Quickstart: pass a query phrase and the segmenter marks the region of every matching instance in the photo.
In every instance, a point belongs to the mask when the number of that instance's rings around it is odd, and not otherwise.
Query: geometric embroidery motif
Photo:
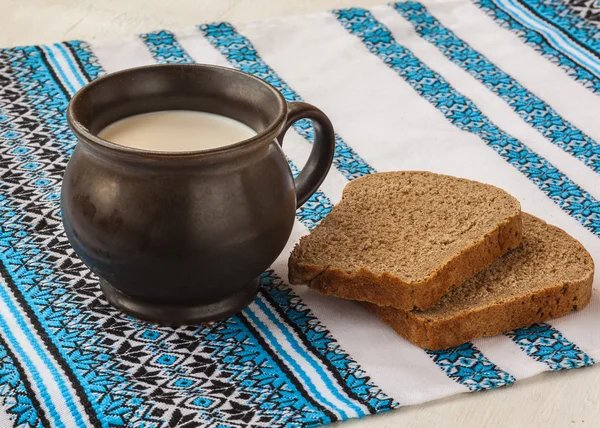
[[[151,33],[142,34],[139,36],[144,42],[157,62],[165,64],[189,64],[194,63],[193,59],[183,50],[171,32],[163,30]]]
[[[517,329],[506,333],[520,348],[533,358],[548,365],[553,370],[571,369],[591,366],[595,361],[573,343],[569,341],[557,330],[545,323],[539,323],[526,328]]]
[[[596,0],[564,0],[565,5],[569,7],[572,11],[591,24],[596,26],[600,28],[600,3]]]
[[[466,343],[459,346],[451,348],[445,350],[435,351],[428,350],[427,353],[448,376],[473,391],[484,389],[493,389],[514,383],[516,378],[504,371],[491,362],[476,348],[470,343]]]

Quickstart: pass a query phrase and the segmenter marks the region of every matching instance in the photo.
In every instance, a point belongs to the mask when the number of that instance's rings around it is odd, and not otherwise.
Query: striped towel
[[[504,386],[545,371],[590,366],[600,357],[600,300],[597,290],[588,309],[558,319],[442,351],[426,351],[409,344],[353,302],[318,295],[304,287],[288,287],[286,259],[293,245],[329,213],[349,180],[381,170],[427,170],[469,178],[499,186],[519,198],[525,210],[563,228],[583,243],[600,266],[600,46],[600,9],[591,2],[547,0],[457,0],[420,3],[402,2],[365,10],[356,8],[258,23],[212,23],[181,31],[159,31],[109,43],[70,42],[0,49],[0,426],[32,427],[303,427],[363,416],[460,393]],[[96,279],[74,254],[62,229],[59,204],[61,177],[75,143],[64,116],[68,100],[81,86],[105,73],[145,64],[195,62],[233,67],[258,76],[278,88],[289,101],[307,101],[323,109],[335,124],[337,149],[331,172],[317,193],[298,211],[293,235],[284,253],[262,277],[263,285],[256,300],[239,315],[213,325],[167,328],[138,321],[111,308],[102,296]],[[288,135],[285,148],[292,170],[300,169],[312,146],[311,124],[300,121]]]

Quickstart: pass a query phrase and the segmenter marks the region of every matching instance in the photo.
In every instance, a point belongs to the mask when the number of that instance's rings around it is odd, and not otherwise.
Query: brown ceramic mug
[[[134,316],[163,324],[177,325],[224,318],[240,310],[252,301],[258,291],[260,274],[274,262],[290,236],[296,211],[317,189],[326,176],[332,162],[335,144],[334,131],[328,118],[319,109],[304,103],[288,103],[274,87],[255,77],[232,69],[206,65],[156,65],[126,70],[108,75],[85,86],[72,98],[67,111],[68,122],[79,141],[65,171],[61,197],[62,215],[66,233],[75,251],[99,278],[101,287],[109,302]],[[254,137],[232,145],[194,152],[165,152],[147,151],[114,144],[96,136],[107,125],[129,116],[156,111],[178,109],[203,111],[231,117],[253,128],[258,133]],[[290,126],[302,117],[312,119],[316,139],[307,163],[295,181],[279,143]]]

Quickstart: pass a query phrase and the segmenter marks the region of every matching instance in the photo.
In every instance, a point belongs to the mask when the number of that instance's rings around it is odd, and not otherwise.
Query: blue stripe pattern
[[[46,56],[52,64],[53,68],[58,71],[61,80],[63,84],[67,88],[71,95],[75,93],[76,91],[75,87],[71,83],[58,63],[58,62],[53,51],[50,47],[42,46],[41,48],[44,52]]]
[[[527,177],[556,204],[596,236],[600,236],[600,202],[576,184],[546,160],[498,127],[478,109],[472,101],[455,90],[445,79],[421,62],[412,52],[395,41],[388,28],[380,23],[365,9],[346,9],[334,11],[339,21],[348,31],[361,39],[367,48],[414,88],[416,92],[433,105],[453,124],[458,128],[476,135],[484,141],[504,159]]]
[[[168,31],[158,31],[160,32],[142,34],[140,37],[145,43],[156,62],[163,64],[171,63],[186,64],[191,64],[195,62],[183,48],[172,33]],[[320,189],[311,196],[307,202],[297,209],[296,217],[310,230],[322,221],[329,212],[333,209],[333,205],[327,196]],[[294,178],[299,174],[299,170],[292,161],[288,159],[288,162]],[[310,121],[302,120],[292,126],[297,127],[300,122],[307,122],[310,124]],[[310,125],[310,132],[312,133],[312,125]]]
[[[359,365],[348,356],[340,347],[331,334],[319,321],[302,301],[273,271],[267,271],[261,277],[265,290],[290,321],[299,331],[298,335],[306,338],[313,349],[324,359],[343,377],[343,381],[346,387],[363,402],[372,408],[373,413],[387,411],[399,405],[371,383],[369,377],[363,372]]]
[[[52,46],[55,48],[61,53],[63,57],[67,62],[70,70],[75,77],[75,78],[80,88],[86,83],[81,76],[80,72],[77,68],[77,65],[73,61],[67,51],[64,45],[60,43],[57,43]]]
[[[42,428],[49,423],[44,411],[39,408],[40,404],[34,392],[26,387],[31,384],[24,373],[17,367],[22,367],[22,363],[29,364],[31,360],[16,355],[8,349],[8,344],[4,339],[0,339],[0,402],[16,426],[28,426],[36,428]],[[12,124],[10,115],[0,109],[0,142],[7,144],[13,144],[20,134]],[[39,373],[34,365],[32,372],[35,381],[45,393],[42,398],[45,402],[50,399],[47,391],[41,384]],[[10,233],[3,232],[0,225],[0,244],[11,237]],[[15,338],[7,327],[3,330],[8,337],[11,342]],[[48,408],[53,410],[50,416],[56,418],[57,414],[50,401]],[[6,206],[5,198],[0,194],[0,206]],[[20,355],[22,349],[17,341],[15,346]],[[24,152],[24,147],[17,147],[13,150]],[[4,292],[6,285],[2,283],[0,278],[0,287]],[[7,273],[0,261],[0,268],[6,275]],[[5,325],[3,317],[0,317],[1,323]]]
[[[25,337],[35,351],[38,356],[46,365],[50,370],[52,376],[57,384],[70,412],[79,426],[84,426],[83,417],[78,408],[71,393],[67,387],[64,378],[58,371],[54,362],[49,358],[48,354],[42,347],[34,335],[20,309],[15,305],[6,288],[0,284],[0,299],[11,313],[24,333]],[[35,377],[43,400],[50,411],[50,415],[54,417],[54,422],[56,426],[65,427],[51,398],[52,396],[47,389],[41,378],[40,372],[26,353],[19,344],[19,342],[14,336],[11,329],[5,321],[3,317],[0,317],[0,325],[2,325],[2,330],[7,336],[8,341],[12,342],[18,351],[22,360],[28,367]],[[13,281],[16,283],[13,272],[11,272],[11,262],[16,253],[9,251],[3,252],[8,246],[4,241],[0,241],[0,262],[6,269],[7,273],[13,277]],[[0,226],[0,234],[4,234],[4,230]]]
[[[543,17],[546,23],[549,23],[562,32],[568,35],[569,38],[576,41],[581,45],[583,50],[587,49],[591,57],[596,61],[600,63],[600,39],[598,36],[598,29],[577,15],[565,4],[561,1],[557,0],[518,0],[518,3],[533,11],[539,16]]]
[[[326,373],[321,364],[317,359],[313,357],[311,353],[306,353],[302,348],[298,339],[283,322],[281,322],[263,299],[260,298],[255,301],[256,306],[266,315],[268,319],[282,331],[288,342],[297,353],[301,355],[305,355],[305,359],[319,375],[331,393],[339,400],[356,412],[359,417],[365,416],[366,414],[362,408],[358,406],[346,396],[340,393],[338,386],[333,383],[330,377],[330,374]]]
[[[67,102],[61,91],[57,89],[42,61],[40,52],[34,47],[8,49],[13,69],[20,72],[17,76],[28,96],[32,98],[34,107],[46,121],[46,125],[53,127],[58,131],[52,144],[60,150],[70,153],[73,143],[65,118],[59,124],[47,113],[49,109],[66,109]],[[0,242],[0,250],[5,265],[10,272],[32,309],[36,311],[35,299],[43,295],[39,292],[33,300],[25,292],[34,293],[45,286],[40,276],[21,266],[26,261],[33,264],[41,257],[39,249],[32,250],[29,254],[23,254],[12,247],[13,243],[20,239],[20,248],[27,248],[24,239],[27,235],[23,230],[9,230],[3,227],[15,228],[14,222],[20,229],[17,218],[23,215],[10,208],[7,201],[0,205],[0,224],[3,225]],[[59,182],[47,176],[46,172],[42,169],[47,160],[40,162],[30,148],[19,146],[13,153],[27,161],[23,166],[32,177],[28,184],[39,194],[43,195],[49,205],[58,208]],[[67,388],[63,378],[58,372],[55,366],[56,362],[45,358],[72,414],[79,424],[83,424],[83,419],[74,402],[74,398]],[[29,338],[39,354],[47,356],[30,332]],[[48,311],[43,314],[37,312],[38,318],[42,321],[53,314]],[[29,72],[37,79],[33,82],[24,76]],[[18,134],[13,140],[18,144],[23,134]],[[21,324],[24,330],[28,331],[22,319]],[[18,269],[12,267],[17,265]]]
[[[41,377],[40,372],[27,353],[20,344],[20,340],[16,338],[11,327],[10,327],[2,316],[0,319],[0,327],[4,333],[6,340],[14,350],[17,356],[31,374],[32,379],[34,380],[39,392],[40,398],[48,410],[50,416],[54,426],[64,428],[65,426],[60,417],[52,399],[52,396],[46,387]],[[3,291],[1,297],[3,302],[6,302],[4,287],[0,283],[0,290]],[[22,319],[20,321],[17,319],[19,324],[23,330],[27,331]],[[17,317],[14,306],[11,305],[10,309],[14,317]],[[83,426],[80,418],[79,422],[80,426]],[[31,337],[28,337],[29,342],[31,342]]]
[[[345,379],[345,384],[349,389],[349,393],[366,403],[374,411],[381,411],[388,410],[394,405],[393,401],[384,395],[379,389],[369,382],[369,378],[362,372],[357,364],[349,358],[350,357],[338,348],[336,353],[327,352],[326,357],[331,362],[335,357],[337,370]],[[193,60],[176,39],[173,34],[167,31],[162,31],[155,34],[146,34],[141,36],[156,61],[160,63],[192,63]],[[319,191],[308,200],[297,212],[297,217],[311,231],[318,223],[332,208],[332,204],[323,193]],[[299,298],[295,297],[287,286],[287,293],[279,294],[279,302],[288,310],[297,310],[301,307],[306,316],[311,316],[309,311],[301,302]],[[275,291],[274,284],[284,284],[275,274],[271,273],[263,275],[263,284],[270,294]],[[365,414],[363,410],[346,398],[342,398],[359,414]],[[327,331],[320,323],[314,322],[308,333],[320,328],[322,334]],[[342,399],[337,387],[329,380],[328,386],[333,394],[337,394]],[[292,162],[288,161],[294,177],[298,174],[298,170]],[[259,297],[255,302],[262,310],[265,304]],[[312,361],[311,365],[318,371],[322,369],[317,362]],[[293,337],[290,332],[281,327],[283,331],[288,331],[288,338],[292,344]],[[331,347],[336,345],[330,335],[328,343]],[[321,351],[315,350],[317,354],[323,356],[322,347],[320,347]],[[315,347],[313,341],[309,340],[311,347]],[[322,373],[323,380],[328,378]],[[297,300],[293,305],[291,299]],[[312,357],[307,355],[309,362]],[[310,383],[310,378],[304,380]]]
[[[416,32],[423,38],[438,48],[445,56],[483,84],[491,91],[500,97],[525,121],[551,142],[583,162],[596,172],[600,173],[600,146],[594,140],[563,118],[551,107],[494,64],[455,35],[452,31],[445,27],[419,3],[410,1],[394,3],[393,7],[414,26]]]
[[[250,41],[235,30],[231,24],[225,22],[203,25],[199,27],[206,38],[215,48],[225,56],[232,66],[242,71],[260,78],[269,83],[279,90],[288,102],[303,101],[300,95],[296,92],[263,61]],[[356,152],[346,144],[340,136],[336,134],[336,147],[333,165],[349,180],[376,172],[374,168],[366,163]],[[295,123],[293,127],[296,132],[310,142],[314,140],[313,128],[311,122],[306,119]]]
[[[94,80],[102,74],[104,73],[96,57],[92,54],[90,46],[86,43],[81,41],[69,41],[64,43],[73,53],[76,60],[82,67],[82,71],[86,74],[87,80]]]
[[[342,420],[348,419],[348,414],[341,408],[335,405],[322,395],[321,390],[315,385],[311,379],[294,358],[287,353],[267,325],[256,316],[251,308],[244,309],[244,315],[250,319],[257,327],[258,331],[265,335],[271,346],[282,359],[293,368],[295,374],[301,379],[303,384],[306,385],[310,393],[322,404],[326,406],[330,409],[340,414]],[[254,302],[274,325],[279,326],[287,340],[286,341],[291,344],[296,352],[302,352],[297,345],[285,326],[281,325],[268,311],[263,302],[259,298]],[[328,388],[331,388],[331,392],[335,391],[333,385],[327,385]]]
[[[513,32],[525,42],[533,48],[540,54],[565,71],[570,77],[595,93],[600,93],[600,79],[596,76],[585,66],[576,61],[551,44],[545,35],[515,17],[499,5],[493,0],[474,0],[475,4],[479,6],[482,10],[490,16],[501,26]]]
[[[473,133],[478,136],[494,149],[506,160],[533,181],[542,190],[564,209],[597,235],[600,235],[600,204],[551,165],[518,141],[501,130],[479,111],[472,101],[460,94],[453,88],[444,79],[421,62],[408,50],[395,40],[387,27],[380,23],[367,11],[363,9],[352,8],[334,11],[340,23],[351,33],[359,37],[368,49],[396,72],[406,81],[424,98],[431,103],[452,123],[460,129]],[[471,389],[477,385],[481,388],[500,386],[502,382],[483,382],[478,378],[472,382],[458,375],[456,379]],[[580,205],[575,205],[573,200],[575,195],[584,198],[595,209],[587,211],[585,217],[572,212]],[[448,364],[458,360],[452,354],[457,349],[462,352],[465,348],[459,347],[434,354],[443,359],[433,359]],[[485,358],[480,352],[475,352],[473,356]],[[502,379],[509,379],[513,377],[498,375]]]
[[[533,358],[548,365],[551,370],[573,369],[590,366],[594,364],[594,360],[578,347],[567,339],[557,330],[545,323],[539,323],[526,328],[517,329],[505,334],[510,338],[525,352]]]
[[[265,351],[264,346],[259,343],[254,334],[241,322],[241,318],[250,318],[256,325],[261,323],[247,307],[241,316],[234,316],[214,327],[217,331],[213,333],[215,339],[222,337],[229,337],[239,343],[239,349],[233,349],[232,352],[247,356],[247,361],[261,368],[264,384],[281,394],[281,402],[300,411],[299,414],[286,415],[287,421],[277,421],[281,426],[285,423],[292,427],[294,423],[309,426],[316,426],[333,422],[332,418],[305,398],[291,380],[291,376],[283,372],[280,363],[274,361],[272,357]],[[262,404],[266,414],[270,415],[268,409],[274,405],[267,401]],[[206,339],[210,340],[210,331]],[[323,405],[322,401],[318,402],[319,406]],[[278,415],[273,411],[273,416]]]
[[[494,0],[507,11],[527,25],[535,29],[545,36],[547,40],[564,53],[576,61],[583,65],[597,76],[600,76],[600,67],[593,54],[566,34],[550,24],[529,7],[515,0]]]

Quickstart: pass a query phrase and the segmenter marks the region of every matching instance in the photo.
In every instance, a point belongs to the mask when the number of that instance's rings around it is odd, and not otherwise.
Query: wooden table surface
[[[293,2],[276,0],[88,0],[0,0],[0,47],[45,43],[73,39],[93,40],[117,39],[122,35],[128,35],[160,29],[176,29],[216,20],[241,21],[265,19],[288,15],[330,10],[337,7],[361,6],[368,7],[384,3],[386,0],[297,0]],[[424,427],[449,428],[493,428],[497,427],[530,428],[600,427],[600,366],[583,369],[552,373],[546,373],[499,390],[459,395],[421,405],[402,408],[385,414],[339,424],[343,428]]]

